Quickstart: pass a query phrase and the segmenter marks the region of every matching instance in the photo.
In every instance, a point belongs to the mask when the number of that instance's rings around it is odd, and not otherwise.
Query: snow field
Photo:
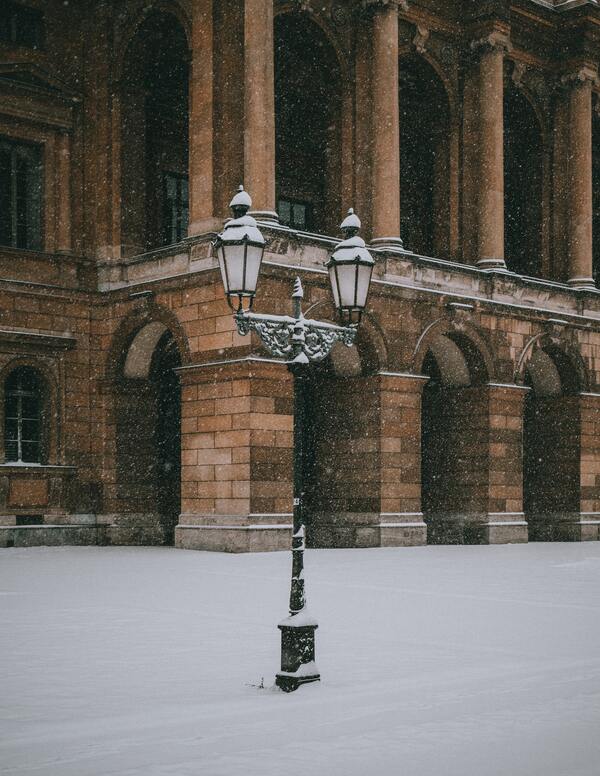
[[[561,776],[597,776],[600,772],[600,543],[469,547],[435,547],[307,552],[306,573],[309,608],[319,622],[316,659],[324,681],[287,695],[270,688],[279,665],[279,622],[286,614],[289,587],[290,553],[227,555],[160,548],[41,548],[0,550],[0,773],[12,776],[281,776]]]

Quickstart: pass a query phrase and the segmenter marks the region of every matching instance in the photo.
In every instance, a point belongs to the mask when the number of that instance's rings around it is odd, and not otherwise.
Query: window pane
[[[290,225],[291,217],[291,203],[286,200],[279,200],[278,212],[281,223],[285,225]]]
[[[22,414],[24,418],[35,419],[39,417],[39,401],[37,397],[22,396]]]
[[[42,428],[41,427],[41,406],[42,398],[40,378],[34,369],[27,367],[22,367],[13,371],[6,380],[4,388],[5,398],[4,415],[5,459],[11,461],[40,462]]]
[[[18,432],[18,422],[16,418],[6,418],[5,423],[5,437],[12,440],[16,440]]]
[[[38,420],[29,420],[23,419],[22,424],[22,435],[23,439],[29,441],[38,442],[40,435],[40,425]]]
[[[22,446],[22,460],[25,462],[31,462],[40,463],[40,447],[39,442],[29,442],[23,441]]]
[[[5,405],[5,416],[8,418],[17,418],[18,408],[18,400],[16,396],[7,395]]]
[[[41,223],[42,181],[41,151],[39,147],[29,144],[22,144],[0,139],[0,244],[21,248],[36,250],[41,249],[42,239]]]
[[[18,461],[18,448],[16,440],[11,440],[5,439],[5,459],[8,461]]]
[[[39,394],[40,387],[38,374],[31,368],[22,368],[16,371],[17,377],[18,375],[17,383],[23,391],[31,393]]]
[[[163,190],[164,194],[163,207],[163,244],[171,244],[175,243],[187,236],[188,222],[188,184],[187,177],[176,173],[163,172]]]
[[[295,203],[293,209],[293,223],[296,228],[302,229],[306,229],[306,205],[299,203]]]

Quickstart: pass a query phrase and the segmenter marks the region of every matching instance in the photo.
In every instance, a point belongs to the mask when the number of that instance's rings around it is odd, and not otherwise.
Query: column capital
[[[566,89],[599,84],[598,72],[596,68],[585,64],[566,73],[563,73],[560,77],[560,86]]]
[[[470,42],[470,48],[473,53],[484,53],[492,51],[500,51],[504,53],[511,51],[512,47],[508,31],[497,29],[475,38]]]

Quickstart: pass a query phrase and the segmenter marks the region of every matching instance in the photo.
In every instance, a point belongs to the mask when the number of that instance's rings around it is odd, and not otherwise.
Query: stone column
[[[594,288],[592,261],[592,217],[593,213],[592,196],[592,83],[596,76],[595,72],[587,68],[583,68],[577,72],[563,79],[569,86],[568,104],[569,128],[568,179],[569,184],[568,207],[568,284],[576,288]]]
[[[190,84],[189,143],[189,235],[197,234],[215,227],[213,193],[213,10],[213,0],[200,0],[193,4],[194,14],[192,22]]]
[[[274,35],[273,0],[245,0],[244,11],[244,105],[245,110],[244,127],[244,186],[251,195],[253,202],[252,214],[260,220],[277,221],[275,197],[275,118],[274,95]]]
[[[374,0],[369,4],[373,10],[373,46],[372,83],[373,93],[372,198],[373,246],[389,249],[403,249],[403,244],[400,235],[400,175],[399,120],[398,31],[398,3],[393,0]]]
[[[475,169],[476,179],[474,193],[476,204],[477,233],[476,238],[477,266],[487,269],[506,269],[504,258],[504,182],[503,133],[503,69],[504,53],[509,46],[505,32],[495,31],[485,37],[472,42],[471,47],[480,56],[476,69],[477,79],[476,102],[476,124],[475,141],[477,145],[478,161]]]
[[[58,136],[57,151],[57,171],[56,175],[58,196],[57,211],[56,250],[60,253],[71,253],[72,249],[71,228],[71,135],[65,131]]]

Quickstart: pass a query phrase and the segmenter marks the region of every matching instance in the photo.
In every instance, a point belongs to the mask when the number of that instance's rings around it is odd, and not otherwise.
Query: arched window
[[[322,30],[307,14],[285,13],[275,17],[275,118],[277,209],[282,223],[299,230],[327,234],[336,234],[341,202],[341,122],[342,84],[340,67],[335,50]]]
[[[18,367],[6,378],[4,394],[4,450],[6,462],[41,463],[44,454],[43,435],[43,385],[39,374],[32,367]]]

